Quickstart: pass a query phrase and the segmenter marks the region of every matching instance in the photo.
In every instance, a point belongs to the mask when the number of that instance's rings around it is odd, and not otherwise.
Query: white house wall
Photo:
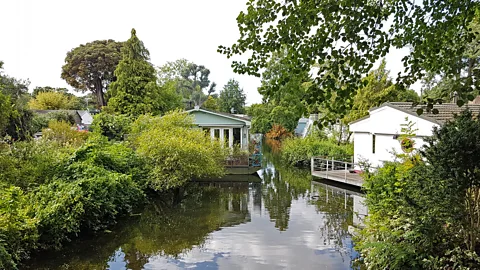
[[[406,116],[411,121],[415,122],[414,128],[419,130],[415,132],[417,136],[431,136],[433,127],[438,125],[430,121],[421,118],[387,106],[371,111],[368,119],[351,124],[350,129],[351,132],[367,132],[377,134],[377,133],[390,134],[401,134],[401,124],[406,123],[405,118]]]
[[[424,145],[423,137],[427,137],[432,135],[433,127],[439,125],[421,118],[387,106],[370,112],[370,117],[350,125],[350,131],[353,132],[354,148],[354,162],[366,161],[375,166],[381,166],[384,161],[394,161],[394,152],[400,153],[402,152],[399,140],[394,138],[394,135],[398,135],[402,134],[400,125],[406,123],[405,117],[408,117],[408,120],[414,122],[413,128],[417,130],[415,139],[415,148],[419,148]],[[375,150],[373,150],[373,135],[375,135]]]

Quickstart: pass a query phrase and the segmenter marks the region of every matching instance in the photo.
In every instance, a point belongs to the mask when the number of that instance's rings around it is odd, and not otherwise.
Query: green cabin
[[[238,144],[243,149],[248,149],[249,137],[249,132],[251,125],[251,120],[248,116],[244,115],[215,112],[199,108],[197,105],[195,108],[186,112],[193,115],[195,119],[195,124],[207,132],[213,138],[217,138],[222,141],[228,142],[228,146],[231,147]]]

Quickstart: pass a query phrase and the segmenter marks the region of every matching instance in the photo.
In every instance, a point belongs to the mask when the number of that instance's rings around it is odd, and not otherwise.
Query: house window
[[[372,153],[375,154],[376,142],[376,135],[374,134],[372,134]]]
[[[204,133],[208,136],[210,136],[210,128],[203,128]]]
[[[223,135],[224,142],[226,147],[229,147],[230,130],[231,129],[225,129],[223,130],[224,132],[224,137]]]
[[[220,136],[220,129],[214,129],[214,138],[218,138],[219,140]]]
[[[241,129],[239,128],[233,128],[233,144],[236,145],[240,145],[241,141]]]

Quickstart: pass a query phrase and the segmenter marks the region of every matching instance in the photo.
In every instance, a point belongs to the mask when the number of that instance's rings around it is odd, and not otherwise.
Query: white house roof
[[[411,102],[388,102],[390,103],[385,103],[378,107],[370,109],[370,113],[385,107],[389,107],[403,112],[411,115],[431,122],[440,125],[444,123],[449,120],[453,120],[454,116],[460,114],[464,110],[468,108],[472,113],[476,115],[480,114],[480,105],[476,104],[471,104],[460,107],[454,103],[434,104],[433,109],[438,109],[438,114],[433,114],[433,111],[427,112],[427,105],[423,104],[416,105]],[[355,124],[368,119],[371,116],[369,115],[349,123],[349,125]],[[418,109],[423,109],[423,113],[420,115],[416,114]]]

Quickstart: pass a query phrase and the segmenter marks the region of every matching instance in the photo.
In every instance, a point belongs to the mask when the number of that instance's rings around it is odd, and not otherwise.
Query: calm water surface
[[[353,249],[353,244],[348,231],[349,227],[360,223],[366,211],[362,204],[363,197],[358,193],[318,183],[312,182],[308,171],[283,168],[276,168],[270,163],[258,173],[261,179],[256,183],[206,183],[192,184],[176,195],[166,195],[149,203],[141,214],[123,220],[110,232],[87,239],[76,239],[59,252],[38,255],[26,265],[25,269],[169,269],[329,269],[351,269],[352,260],[358,255]]]

